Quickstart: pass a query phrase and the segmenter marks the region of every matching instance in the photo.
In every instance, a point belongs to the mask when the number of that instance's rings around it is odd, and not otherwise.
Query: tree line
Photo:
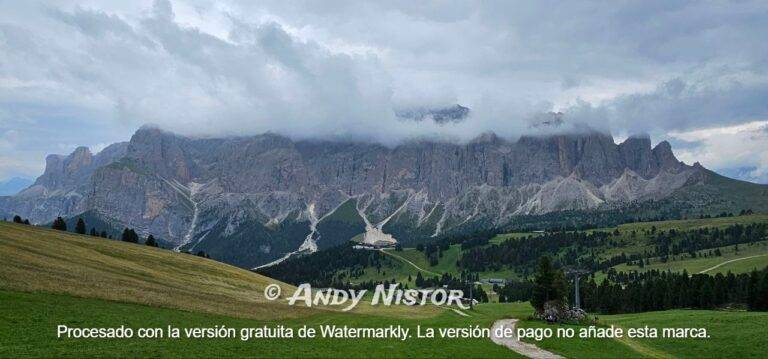
[[[491,229],[465,234],[454,234],[440,237],[437,239],[433,239],[425,243],[421,242],[416,245],[416,249],[424,254],[431,266],[435,266],[439,264],[439,260],[443,257],[443,252],[449,249],[452,244],[460,244],[462,250],[465,250],[485,245],[489,243],[491,239],[502,232],[497,229]]]
[[[738,245],[757,243],[768,238],[768,223],[753,223],[751,224],[734,224],[723,228],[715,227],[708,227],[685,230],[671,229],[667,231],[659,230],[654,226],[641,231],[653,248],[650,252],[628,254],[622,253],[604,259],[599,254],[600,247],[608,247],[617,248],[623,245],[619,230],[609,231],[569,231],[545,232],[537,236],[532,235],[504,241],[498,244],[476,246],[464,251],[456,266],[474,272],[499,270],[505,267],[512,267],[526,276],[533,271],[539,258],[543,256],[550,256],[556,264],[574,266],[595,271],[606,271],[619,264],[636,265],[643,268],[652,259],[664,262],[686,255],[694,258],[698,256],[722,256],[721,247],[732,246],[738,251]],[[635,229],[625,235],[634,239],[640,234]]]
[[[726,274],[718,273],[714,275],[702,274],[689,275],[685,270],[679,273],[654,270],[643,272],[620,272],[610,275],[598,285],[593,276],[580,279],[579,292],[581,300],[581,308],[589,312],[608,314],[630,313],[688,308],[703,309],[712,309],[722,307],[739,307],[754,311],[768,311],[768,267],[761,270],[754,270],[749,273],[734,274],[730,272]],[[549,257],[545,256],[539,260],[537,272],[533,281],[512,282],[503,287],[493,288],[499,294],[501,302],[530,300],[533,307],[540,313],[546,302],[574,303],[574,285],[572,280],[568,280],[562,270],[554,265]]]
[[[99,231],[96,227],[91,227],[90,231],[87,230],[87,226],[85,220],[82,218],[78,218],[72,232],[83,235],[89,235],[93,237],[98,237],[108,239],[113,239],[111,235],[104,230]],[[140,238],[133,228],[125,228],[122,233],[120,240],[131,243],[141,243]],[[59,216],[51,223],[51,229],[62,231],[68,231],[68,226],[66,221],[63,217]],[[146,245],[154,247],[159,247],[158,242],[151,233],[143,242]],[[31,225],[28,219],[23,220],[18,214],[13,217],[13,223]],[[208,256],[203,252],[198,252],[198,254],[204,257]]]
[[[725,274],[718,273],[714,275],[702,274],[689,275],[686,270],[680,273],[652,270],[641,273],[633,272],[627,273],[621,272],[608,278],[598,285],[593,279],[582,279],[580,290],[583,308],[588,311],[611,314],[616,313],[628,313],[685,308],[711,309],[726,306],[739,306],[756,311],[768,311],[768,267],[762,270],[738,274],[729,273]]]
[[[493,285],[493,291],[498,295],[500,303],[516,302],[521,301],[529,301],[532,296],[534,284],[532,280],[522,280],[518,281],[507,281],[503,286],[496,284]]]
[[[19,224],[30,225],[30,221],[27,219],[22,219],[19,215],[15,215],[12,220],[15,223]],[[6,221],[6,219],[3,220]]]
[[[424,278],[419,270],[414,282],[417,288],[444,288],[460,290],[463,292],[464,298],[471,298],[481,303],[488,302],[488,296],[481,286],[476,284],[479,280],[479,274],[462,271],[457,278],[449,273],[445,273],[440,276],[435,276],[428,278]],[[472,285],[472,290],[469,289]]]
[[[460,267],[475,272],[499,270],[506,266],[513,266],[519,269],[526,267],[533,268],[541,256],[556,254],[564,248],[573,246],[574,255],[582,252],[586,249],[607,245],[611,240],[611,233],[599,231],[593,232],[547,232],[537,236],[532,235],[515,239],[506,240],[498,244],[494,244],[482,247],[478,247],[465,251],[456,264]]]

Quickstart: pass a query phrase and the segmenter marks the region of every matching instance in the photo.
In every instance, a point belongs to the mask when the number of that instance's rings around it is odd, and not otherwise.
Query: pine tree
[[[699,294],[699,306],[702,308],[711,308],[713,303],[714,295],[714,291],[712,286],[707,279],[701,287]]]
[[[97,231],[95,227],[92,227],[90,232],[90,236],[98,236],[98,235]]]
[[[543,311],[545,303],[552,301],[563,301],[566,296],[566,286],[564,276],[562,272],[553,268],[550,258],[544,255],[539,261],[538,271],[536,274],[531,301],[532,306],[539,312]]]
[[[19,215],[15,215],[13,218],[13,222],[18,224],[22,224],[23,223],[22,219]]]
[[[747,304],[750,310],[757,310],[759,306],[760,279],[757,271],[753,269],[751,273],[750,271],[749,278],[747,284]]]
[[[763,276],[758,293],[758,298],[755,304],[755,309],[757,310],[768,311],[768,270],[764,270]]]
[[[58,217],[53,221],[52,228],[52,229],[57,230],[65,231],[67,230],[67,226],[65,221],[64,221],[62,217]]]
[[[78,218],[75,229],[75,232],[79,234],[85,234],[86,232],[86,227],[85,223],[82,218]]]
[[[158,247],[158,245],[154,237],[150,234],[145,242],[145,243],[147,246]]]
[[[136,233],[133,229],[125,228],[122,234],[121,239],[123,241],[133,243],[138,243],[139,239],[138,235]]]

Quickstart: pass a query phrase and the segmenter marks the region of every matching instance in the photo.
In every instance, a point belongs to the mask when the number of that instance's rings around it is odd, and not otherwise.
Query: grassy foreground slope
[[[475,311],[471,317],[463,317],[449,310],[435,307],[374,307],[363,304],[353,313],[295,307],[263,299],[265,285],[278,282],[251,272],[203,258],[145,246],[33,227],[0,222],[0,309],[0,357],[31,356],[35,357],[130,356],[196,356],[209,357],[215,354],[286,356],[360,356],[374,346],[381,356],[435,356],[435,348],[447,348],[458,354],[488,357],[510,356],[510,351],[483,338],[469,339],[427,339],[415,341],[368,339],[355,340],[345,339],[259,339],[243,342],[238,339],[172,340],[168,339],[84,340],[56,339],[54,330],[59,323],[75,327],[117,327],[124,325],[135,329],[145,327],[211,327],[218,325],[241,328],[274,327],[281,325],[293,328],[326,324],[361,327],[384,327],[402,325],[414,331],[417,325],[436,327],[489,326],[510,307],[489,307]],[[291,286],[281,283],[285,294]]]
[[[224,326],[236,329],[283,325],[295,329],[305,325],[315,328],[325,324],[346,325],[357,327],[385,327],[391,325],[401,325],[414,331],[417,325],[436,328],[475,325],[486,326],[497,318],[506,317],[523,318],[520,327],[546,327],[555,330],[559,327],[525,319],[532,310],[527,303],[485,304],[477,306],[469,318],[445,312],[435,317],[423,320],[388,318],[379,316],[355,315],[328,312],[309,317],[271,321],[261,321],[99,300],[44,293],[25,293],[0,290],[0,303],[4,304],[0,324],[0,357],[213,357],[259,356],[264,357],[443,357],[447,355],[471,358],[520,357],[514,353],[485,339],[425,339],[411,338],[405,341],[394,339],[252,339],[244,342],[240,338],[210,339],[57,339],[54,331],[58,324],[83,327],[113,327],[121,325],[135,329],[140,327],[163,328],[170,326],[181,328]],[[613,324],[624,328],[655,327],[705,327],[710,335],[709,339],[546,339],[541,341],[525,340],[569,358],[646,358],[759,357],[768,349],[763,330],[768,321],[768,313],[676,310],[671,311],[607,316],[600,317],[603,325]],[[583,327],[567,326],[578,330]]]
[[[601,339],[582,339],[577,337],[568,339],[559,338],[545,339],[541,341],[525,340],[550,351],[562,354],[569,358],[611,358],[626,357],[679,358],[754,358],[763,357],[768,349],[768,343],[765,339],[765,327],[768,323],[768,313],[764,312],[688,310],[671,310],[667,311],[599,316],[602,326],[612,325],[623,328],[625,332],[631,328],[657,328],[659,338],[623,338],[616,341]],[[710,338],[662,338],[662,328],[705,328]],[[569,325],[552,326],[536,321],[522,321],[521,327],[532,328],[544,328],[571,327],[577,332],[584,327]]]
[[[471,358],[518,357],[515,353],[484,338],[460,339],[417,339],[413,333],[417,326],[437,328],[477,326],[488,327],[499,318],[520,318],[522,327],[542,327],[544,323],[526,320],[532,309],[527,303],[479,304],[467,317],[445,310],[436,311],[428,307],[368,309],[371,314],[313,310],[263,301],[261,290],[273,280],[244,270],[201,258],[143,246],[0,222],[0,339],[0,357],[209,357],[213,356],[310,357],[443,357],[447,355]],[[706,340],[670,340],[549,339],[535,344],[564,356],[577,358],[616,357],[726,357],[741,356],[756,357],[768,350],[763,331],[768,322],[768,313],[676,310],[672,311],[600,317],[602,324],[616,324],[627,328],[645,326],[706,327],[711,337]],[[305,325],[316,328],[322,325],[362,327],[386,327],[397,324],[410,329],[413,337],[405,341],[394,339],[252,339],[244,342],[239,339],[105,339],[91,340],[57,339],[55,329],[60,323],[75,327],[96,327],[165,328],[169,325],[182,328],[225,326],[239,329],[284,326],[297,329]]]
[[[146,246],[99,238],[79,235],[36,227],[0,222],[0,284],[0,288],[19,291],[39,291],[118,301],[217,314],[263,319],[305,316],[313,312],[305,308],[293,308],[286,305],[268,301],[262,297],[265,286],[276,281],[242,269],[199,257]]]
[[[246,270],[208,259],[142,245],[5,222],[0,222],[0,264],[0,288],[19,291],[39,291],[110,300],[263,320],[301,317],[316,314],[318,310],[286,305],[285,301],[269,301],[264,298],[264,288],[270,284],[279,284],[285,293],[292,291],[292,286]],[[422,318],[436,315],[443,310],[435,307],[419,308],[399,306],[382,311],[379,307],[360,305],[354,310],[359,313]]]
[[[444,357],[448,355],[469,358],[519,358],[515,353],[484,338],[454,339],[417,339],[413,333],[418,325],[425,327],[464,327],[470,325],[487,326],[504,313],[529,313],[531,308],[526,305],[485,306],[474,311],[472,317],[461,317],[447,310],[435,317],[421,320],[332,312],[326,312],[302,318],[264,321],[182,311],[170,309],[45,293],[25,293],[0,290],[0,301],[3,305],[0,320],[0,358],[35,357],[205,357],[290,357],[362,358],[381,357]],[[122,325],[131,328],[165,328],[169,325],[178,328],[207,328],[217,326],[235,328],[238,335],[242,328],[252,328],[285,326],[297,330],[304,325],[320,330],[320,325],[331,325],[357,327],[387,327],[398,324],[409,329],[414,337],[404,341],[397,339],[334,339],[330,338],[254,339],[243,341],[239,338],[211,339],[138,339],[56,339],[56,327],[59,323],[74,327],[118,327]],[[619,344],[608,342],[608,346]]]
[[[765,329],[768,324],[768,313],[764,312],[688,310],[671,310],[667,311],[612,315],[601,317],[602,321],[607,324],[612,324],[626,328],[633,327],[637,328],[646,326],[654,328],[706,328],[709,338],[703,339],[673,339],[669,338],[635,339],[637,343],[650,347],[658,351],[667,353],[672,357],[687,357],[706,358],[710,357],[751,358],[764,357],[768,349],[768,343],[765,339]]]

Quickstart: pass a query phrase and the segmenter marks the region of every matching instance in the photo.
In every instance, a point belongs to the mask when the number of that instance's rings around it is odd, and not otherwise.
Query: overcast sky
[[[0,180],[14,176],[35,177],[42,172],[45,154],[69,152],[83,144],[97,151],[109,143],[127,140],[139,126],[149,123],[186,135],[209,136],[253,134],[271,131],[295,137],[349,137],[393,144],[413,136],[439,136],[464,141],[489,130],[511,139],[531,131],[531,124],[545,112],[560,111],[569,125],[580,123],[610,131],[620,139],[636,133],[649,133],[654,141],[670,140],[678,157],[745,180],[768,183],[768,2],[613,1],[609,2],[415,1],[144,1],[0,1]],[[470,117],[458,124],[440,125],[430,122],[404,122],[395,118],[393,109],[445,107],[455,104],[471,107]]]

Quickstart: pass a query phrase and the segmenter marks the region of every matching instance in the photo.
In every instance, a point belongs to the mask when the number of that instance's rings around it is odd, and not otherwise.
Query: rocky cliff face
[[[88,209],[86,199],[92,190],[90,179],[95,170],[124,156],[128,143],[117,143],[107,147],[94,157],[87,147],[78,147],[70,156],[51,155],[46,158],[46,168],[43,174],[28,188],[11,197],[0,197],[0,212],[11,214],[19,214],[36,223],[48,222],[59,216],[81,213]]]
[[[230,263],[250,267],[277,260],[297,250],[312,250],[340,243],[366,231],[373,235],[394,234],[396,239],[405,241],[468,228],[486,228],[505,225],[516,215],[588,208],[662,198],[684,185],[698,169],[678,162],[666,141],[652,148],[649,137],[633,137],[617,145],[610,135],[595,132],[541,137],[527,136],[513,142],[489,134],[465,144],[415,140],[392,148],[370,143],[315,141],[294,141],[274,134],[222,139],[192,139],[146,127],[137,131],[128,143],[114,144],[95,156],[86,148],[79,148],[67,157],[49,155],[45,172],[32,187],[13,197],[0,197],[0,211],[17,213],[38,223],[93,210],[118,225],[134,227],[144,234],[151,233],[180,250],[203,250]]]

